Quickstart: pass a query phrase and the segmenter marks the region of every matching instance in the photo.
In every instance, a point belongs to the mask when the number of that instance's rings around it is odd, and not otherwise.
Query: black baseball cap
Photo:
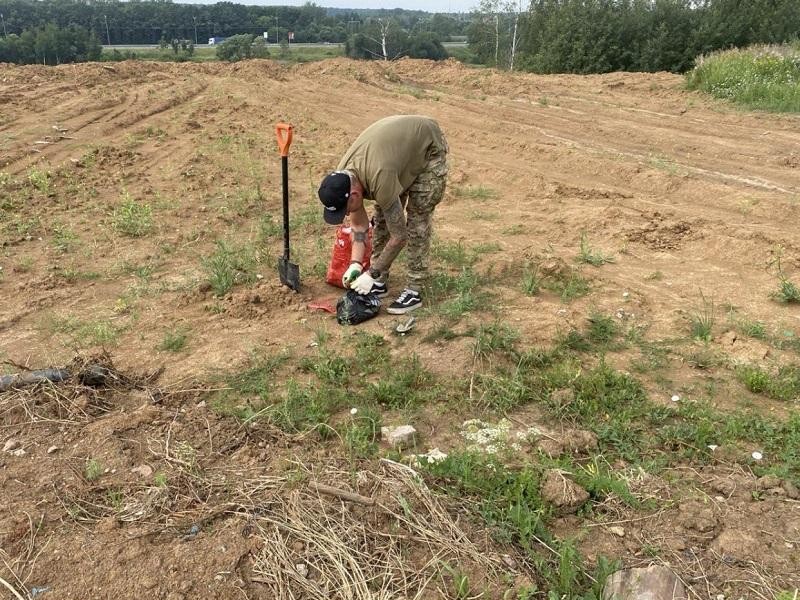
[[[324,207],[323,216],[325,222],[332,225],[337,225],[342,223],[347,213],[347,205],[350,194],[351,183],[349,173],[341,171],[336,171],[327,175],[322,181],[318,190],[318,195]]]

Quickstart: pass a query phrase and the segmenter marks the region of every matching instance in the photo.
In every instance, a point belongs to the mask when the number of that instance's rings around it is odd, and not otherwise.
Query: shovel
[[[298,292],[300,285],[300,275],[298,265],[290,262],[289,226],[289,210],[288,171],[288,156],[292,138],[293,126],[285,123],[277,123],[276,128],[276,134],[282,162],[283,219],[284,241],[284,253],[278,262],[278,270],[281,283]]]

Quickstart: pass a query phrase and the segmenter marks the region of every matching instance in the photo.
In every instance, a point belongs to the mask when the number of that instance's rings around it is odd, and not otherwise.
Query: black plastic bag
[[[336,311],[337,315],[337,320],[340,325],[356,325],[372,318],[378,314],[381,305],[381,301],[376,294],[373,293],[362,295],[353,290],[348,290],[345,295],[341,297],[337,303]]]

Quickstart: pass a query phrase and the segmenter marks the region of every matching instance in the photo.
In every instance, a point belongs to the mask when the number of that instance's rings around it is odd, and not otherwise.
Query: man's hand
[[[348,268],[345,272],[342,278],[342,283],[344,288],[348,288],[358,277],[362,273],[363,269],[362,265],[357,262],[352,262]]]
[[[364,272],[350,285],[351,289],[362,295],[368,294],[372,289],[375,279],[371,276],[369,272]]]

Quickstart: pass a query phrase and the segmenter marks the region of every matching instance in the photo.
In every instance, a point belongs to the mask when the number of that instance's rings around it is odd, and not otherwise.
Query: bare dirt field
[[[536,76],[409,60],[380,65],[339,59],[295,66],[262,61],[228,64],[115,63],[45,67],[0,65],[0,362],[0,374],[100,362],[115,374],[98,387],[84,380],[0,392],[0,576],[24,598],[488,598],[581,597],[589,592],[601,556],[622,566],[669,565],[694,598],[792,598],[800,584],[800,296],[792,301],[792,281],[800,285],[800,122],[799,117],[749,113],[687,91],[677,75]],[[439,120],[451,148],[446,198],[436,212],[432,266],[436,277],[414,330],[402,338],[393,331],[400,319],[385,314],[356,328],[340,327],[333,316],[307,305],[341,295],[323,281],[334,233],[322,225],[315,187],[364,126],[390,114],[427,114]],[[273,127],[280,120],[296,127],[289,159],[293,246],[304,286],[298,295],[279,286],[274,262],[281,252],[280,167]],[[374,432],[377,423],[416,426],[417,442],[405,450],[389,449]],[[580,490],[575,506],[549,489],[553,477]],[[449,461],[420,466],[408,457],[437,447]],[[389,283],[403,283],[402,262]]]

